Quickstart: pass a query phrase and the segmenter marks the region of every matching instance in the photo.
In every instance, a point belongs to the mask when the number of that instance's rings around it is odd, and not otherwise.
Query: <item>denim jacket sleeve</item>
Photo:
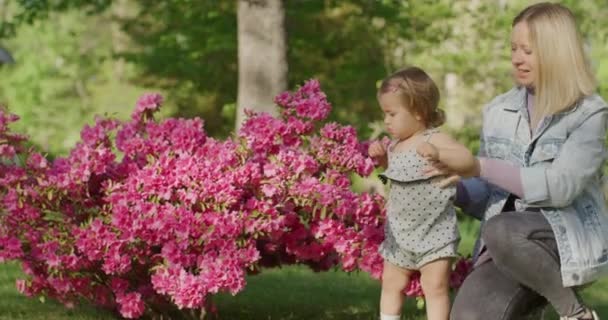
[[[473,217],[479,220],[483,220],[484,214],[487,207],[487,202],[489,198],[489,189],[486,182],[482,179],[478,178],[468,178],[460,181],[457,186],[457,192],[455,205],[461,208],[464,213]]]
[[[580,195],[590,180],[598,177],[606,155],[604,143],[605,141],[608,116],[608,109],[604,105],[593,110],[585,110],[581,116],[581,120],[577,127],[572,130],[562,146],[560,152],[549,166],[536,166],[523,168],[520,172],[524,193],[524,200],[528,205],[542,207],[564,207],[570,205],[576,197]]]

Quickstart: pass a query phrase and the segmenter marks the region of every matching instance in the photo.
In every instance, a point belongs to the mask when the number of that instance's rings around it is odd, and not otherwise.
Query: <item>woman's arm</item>
[[[468,171],[459,166],[451,166],[450,159],[446,162],[432,164],[426,171],[427,175],[432,176],[451,174],[455,174],[463,176],[478,176],[499,187],[518,196],[530,206],[547,207],[563,207],[571,204],[574,199],[581,193],[590,180],[598,176],[602,164],[607,156],[604,144],[608,119],[608,107],[603,106],[592,110],[588,110],[586,116],[570,134],[562,146],[558,155],[549,166],[539,167],[517,167],[505,161],[494,159],[484,159],[483,142],[480,151],[479,171],[472,170]],[[455,179],[446,178],[444,184],[455,183]]]
[[[463,176],[467,177],[479,175],[479,162],[467,148],[462,144],[455,140],[449,135],[440,132],[433,135],[429,141],[421,143],[417,146],[417,152],[431,162],[440,163]]]
[[[447,168],[452,172],[456,171],[460,174],[465,173],[464,175],[475,176],[481,170],[480,163],[465,146],[455,140],[448,135],[440,133],[433,135],[431,140],[427,143],[420,144],[417,149],[420,154],[436,166]],[[490,192],[488,185],[483,179],[478,178],[462,179],[458,176],[454,176],[454,180],[459,180],[456,185],[456,197],[454,204],[462,209],[464,213],[472,216],[480,220],[483,218]],[[444,180],[441,184],[446,184]],[[438,171],[440,174],[441,168]]]
[[[591,179],[596,178],[606,157],[605,145],[606,129],[608,118],[608,108],[603,107],[590,112],[577,128],[572,131],[562,146],[558,155],[549,167],[532,167],[522,168],[520,173],[523,189],[523,199],[528,205],[540,206],[563,207],[569,205],[582,191]]]
[[[524,197],[523,187],[521,177],[521,168],[514,165],[510,162],[503,160],[480,157],[478,158],[480,165],[480,171],[479,176],[489,183],[498,187],[520,198]]]

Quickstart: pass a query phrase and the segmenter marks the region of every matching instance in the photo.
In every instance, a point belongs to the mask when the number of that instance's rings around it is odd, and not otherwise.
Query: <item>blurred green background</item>
[[[30,135],[34,143],[51,155],[64,155],[76,142],[83,124],[92,122],[95,114],[116,116],[126,120],[140,94],[151,91],[163,92],[167,100],[163,116],[203,117],[209,134],[216,137],[226,137],[234,128],[238,88],[238,0],[0,0],[0,46],[12,54],[16,63],[0,65],[0,102],[23,118],[15,129]],[[510,74],[510,23],[515,14],[531,2],[515,0],[439,0],[435,1],[341,0],[285,0],[279,13],[284,15],[287,71],[285,88],[293,88],[309,78],[318,78],[333,105],[332,120],[354,125],[363,139],[378,135],[381,129],[380,112],[375,97],[376,83],[388,74],[406,65],[417,65],[427,70],[439,85],[442,93],[441,107],[447,111],[448,121],[446,126],[473,148],[482,106],[494,96],[509,89],[512,84]],[[604,0],[569,0],[561,2],[575,11],[600,83],[600,94],[608,98],[608,3]],[[260,0],[239,0],[253,3]]]

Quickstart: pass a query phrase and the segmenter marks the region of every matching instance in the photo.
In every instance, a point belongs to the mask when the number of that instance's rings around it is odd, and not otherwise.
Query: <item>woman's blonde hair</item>
[[[427,127],[437,127],[442,125],[445,121],[445,113],[438,108],[440,93],[435,83],[429,75],[421,69],[417,67],[410,67],[396,72],[384,79],[378,90],[378,96],[391,92],[399,95],[403,105],[411,112],[421,117],[421,119]]]
[[[583,43],[576,26],[574,15],[569,9],[562,5],[554,3],[543,2],[529,6],[515,17],[512,24],[513,28],[517,23],[525,22],[529,30],[531,45],[538,62],[535,81],[535,100],[532,117],[533,123],[537,123],[543,117],[564,111],[574,106],[582,97],[590,95],[596,90],[596,81],[583,48]]]

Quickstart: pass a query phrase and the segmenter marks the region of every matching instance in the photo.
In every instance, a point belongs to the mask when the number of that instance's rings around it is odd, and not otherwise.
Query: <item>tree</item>
[[[244,110],[250,108],[256,111],[268,112],[272,114],[276,114],[273,100],[274,96],[287,89],[287,49],[285,29],[285,12],[282,0],[238,0],[238,89],[236,127],[239,128],[245,117]]]
[[[211,136],[225,137],[234,130],[237,105],[252,108],[273,106],[272,102],[257,103],[252,95],[248,98],[238,96],[239,82],[250,76],[248,90],[263,85],[254,78],[256,72],[239,65],[239,31],[240,19],[252,18],[252,27],[243,30],[261,44],[260,36],[271,37],[261,29],[275,17],[276,32],[283,32],[288,65],[287,86],[291,88],[310,78],[318,79],[334,107],[329,120],[353,125],[361,136],[368,137],[378,128],[381,113],[376,101],[376,83],[389,73],[407,65],[418,65],[428,71],[438,84],[442,93],[441,107],[448,111],[448,124],[454,127],[479,125],[481,105],[511,86],[508,43],[511,19],[530,1],[518,0],[439,0],[435,1],[419,0],[401,1],[339,0],[276,1],[277,14],[254,15],[255,10],[263,8],[261,4],[272,4],[271,0],[195,1],[171,0],[160,1],[76,0],[0,0],[21,10],[1,11],[0,29],[9,32],[15,24],[42,21],[49,16],[58,23],[73,14],[70,9],[87,12],[89,19],[82,19],[83,29],[99,30],[101,35],[92,39],[112,39],[106,43],[99,42],[89,54],[81,58],[74,51],[62,61],[67,69],[79,64],[84,68],[95,65],[86,60],[91,55],[101,56],[105,62],[98,69],[86,71],[82,82],[89,95],[90,109],[104,110],[106,106],[134,100],[134,95],[121,100],[128,91],[162,89],[167,99],[167,116],[198,117],[206,118],[205,128]],[[608,89],[608,20],[603,18],[608,12],[604,0],[562,0],[577,16],[599,78],[600,94],[606,96]],[[24,88],[15,88],[15,78],[23,78],[20,66],[0,69],[3,85],[0,89],[0,99],[4,99],[2,91],[20,90],[30,93],[18,95],[23,99],[37,95],[36,90],[26,90],[26,86],[37,81],[24,81]],[[24,65],[40,65],[28,75],[34,80],[50,77],[54,59],[38,59],[32,54],[32,62],[23,61]],[[65,110],[82,108],[79,104],[82,99],[59,100],[67,96],[44,94],[40,103],[47,105],[63,105]],[[278,80],[279,64],[265,61],[262,54],[270,54],[273,43],[257,50],[251,59],[258,58]],[[18,42],[25,44],[32,39],[19,35],[1,42],[15,54],[19,52]],[[89,81],[124,69],[126,74],[106,82],[112,86]],[[34,26],[33,33],[46,36],[56,30],[49,24],[38,23]],[[71,35],[64,32],[55,35],[58,41],[73,42]],[[45,91],[58,83],[48,82],[35,89]],[[239,17],[239,4],[244,4],[244,17]],[[100,31],[96,25],[113,25]]]

